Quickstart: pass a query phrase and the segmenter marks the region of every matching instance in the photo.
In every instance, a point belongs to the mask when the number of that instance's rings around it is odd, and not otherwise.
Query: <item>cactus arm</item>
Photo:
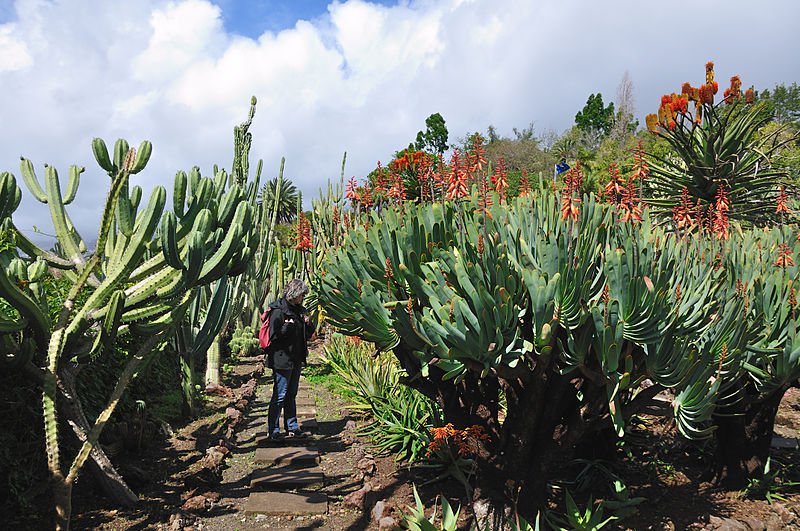
[[[56,169],[52,166],[47,166],[45,172],[45,185],[48,197],[47,203],[50,209],[51,217],[57,237],[62,246],[67,257],[76,265],[82,265],[84,261],[78,240],[72,224],[69,220],[65,210]]]
[[[134,212],[128,196],[128,183],[126,182],[122,187],[119,195],[117,199],[116,218],[117,225],[121,233],[126,237],[130,237],[133,231],[134,221]]]
[[[42,189],[32,164],[30,160],[23,158],[22,157],[20,165],[21,173],[24,181],[34,197],[40,202],[46,204],[48,201],[48,197]]]
[[[128,165],[130,174],[135,174],[140,172],[146,165],[152,153],[152,143],[144,139],[140,144],[135,157],[131,164]]]
[[[235,224],[228,232],[218,250],[204,264],[200,274],[199,283],[206,283],[216,278],[224,272],[229,266],[231,260],[240,248],[243,229],[241,225]]]
[[[85,171],[85,168],[72,165],[69,170],[66,194],[63,200],[64,204],[67,205],[73,201],[76,195],[79,186],[80,174]]]
[[[229,307],[231,290],[228,284],[227,275],[224,275],[217,281],[212,298],[208,305],[208,312],[201,328],[194,340],[192,348],[192,355],[194,356],[206,351],[225,323]]]
[[[173,200],[173,211],[177,217],[182,218],[184,213],[184,206],[186,197],[188,181],[186,173],[183,171],[178,171],[174,179]]]
[[[21,191],[17,185],[16,181],[13,175],[7,172],[2,172],[0,175],[0,220],[11,217],[13,213],[18,207],[21,200]]]
[[[19,249],[29,256],[43,258],[49,265],[58,269],[70,269],[75,266],[72,262],[40,248],[29,239],[20,231],[16,227],[12,225],[15,232],[16,243]]]
[[[94,356],[100,355],[104,350],[108,351],[112,349],[119,330],[120,320],[124,306],[124,292],[120,290],[116,290],[112,295],[109,301],[105,318],[96,337],[95,341],[90,352]]]
[[[148,207],[144,213],[143,222],[136,230],[123,256],[122,267],[104,280],[90,296],[72,320],[67,330],[69,337],[83,326],[91,311],[102,306],[107,299],[118,286],[127,279],[130,272],[141,257],[145,249],[145,243],[151,239],[154,232],[164,206],[166,198],[166,193],[163,187],[156,187],[153,191]],[[101,227],[98,239],[98,248],[85,269],[91,269],[99,263],[101,254],[107,235],[112,223],[114,214],[112,206],[119,189],[115,186],[124,178],[120,177],[116,180],[109,195],[109,200],[101,220]]]
[[[160,229],[161,243],[161,249],[166,262],[171,267],[177,269],[182,269],[182,263],[178,246],[176,231],[177,227],[176,217],[172,212],[166,211],[162,217]]]
[[[47,344],[50,327],[50,323],[48,317],[42,311],[39,305],[22,290],[8,276],[4,267],[0,267],[0,292],[5,300],[6,300],[19,311],[21,316],[29,322],[34,324],[33,331],[35,340],[41,349]]]

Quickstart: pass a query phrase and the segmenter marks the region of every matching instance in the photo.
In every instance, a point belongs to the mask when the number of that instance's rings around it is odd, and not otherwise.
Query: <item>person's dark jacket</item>
[[[314,331],[314,327],[305,323],[305,308],[287,303],[289,302],[282,298],[270,304],[271,311],[269,315],[270,346],[267,350],[267,364],[269,368],[281,370],[300,368],[305,364],[308,354],[307,340],[311,337]]]

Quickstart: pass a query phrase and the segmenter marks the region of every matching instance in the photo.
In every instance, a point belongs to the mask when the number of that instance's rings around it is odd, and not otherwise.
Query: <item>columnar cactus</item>
[[[225,172],[219,172],[214,179],[201,177],[198,170],[176,174],[172,211],[164,211],[167,193],[161,185],[154,188],[144,209],[139,210],[142,193],[138,186],[129,189],[130,177],[145,168],[152,148],[145,140],[136,151],[123,140],[116,142],[112,159],[102,140],[94,139],[92,146],[98,164],[111,178],[110,191],[103,208],[96,248],[87,255],[85,241],[78,233],[65,208],[75,198],[83,168],[71,167],[64,195],[55,168],[46,166],[43,190],[30,161],[22,159],[21,173],[33,197],[48,205],[62,254],[45,253],[19,234],[10,217],[19,202],[20,192],[12,175],[5,173],[0,178],[0,201],[4,234],[13,234],[18,248],[34,260],[23,259],[14,246],[0,251],[0,291],[14,311],[3,310],[1,333],[6,351],[5,360],[24,365],[27,374],[37,375],[42,385],[48,464],[54,480],[58,527],[68,528],[72,485],[88,456],[101,453],[96,444],[104,425],[139,367],[179,323],[201,287],[218,281],[216,303],[209,307],[207,335],[195,340],[197,346],[215,336],[225,310],[226,278],[240,273],[245,268],[258,239],[250,233],[254,212],[241,185],[229,183]],[[125,334],[143,338],[140,349],[130,357],[107,404],[92,427],[70,418],[84,443],[65,475],[62,468],[57,425],[57,386],[63,358],[79,360],[91,352],[96,356]],[[50,323],[46,312],[47,302],[38,283],[48,266],[61,268],[73,284],[56,323]],[[84,301],[79,303],[77,294],[89,292]],[[43,374],[35,366],[44,362]],[[79,398],[72,394],[80,411]]]

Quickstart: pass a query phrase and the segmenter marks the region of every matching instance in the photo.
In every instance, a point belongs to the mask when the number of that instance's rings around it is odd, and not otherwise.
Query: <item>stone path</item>
[[[265,415],[257,442],[253,471],[250,478],[250,494],[244,508],[245,514],[284,515],[324,515],[328,509],[328,500],[326,494],[319,492],[325,481],[324,473],[319,466],[320,454],[314,443],[314,436],[308,439],[285,439],[279,442],[270,441],[267,437],[266,418]],[[310,392],[310,385],[301,378],[297,399],[299,421],[302,430],[312,432],[317,430],[315,402]]]

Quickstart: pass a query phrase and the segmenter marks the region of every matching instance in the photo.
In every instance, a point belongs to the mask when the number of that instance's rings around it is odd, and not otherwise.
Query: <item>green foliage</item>
[[[777,502],[788,502],[787,494],[800,492],[800,474],[792,467],[779,462],[777,464],[769,457],[766,462],[762,476],[748,479],[748,484],[742,492],[742,496],[754,499],[764,499],[770,504]],[[792,471],[797,479],[793,481],[787,478],[791,477]]]
[[[584,510],[577,505],[569,491],[566,491],[566,512],[562,515],[552,511],[546,512],[546,520],[554,530],[561,531],[596,531],[601,529],[611,522],[618,518],[611,516],[604,518],[604,503],[599,501],[595,508],[592,497],[590,497]]]
[[[339,336],[335,336],[325,349],[324,360],[354,392],[351,408],[366,416],[368,423],[359,430],[369,437],[378,451],[394,453],[396,460],[416,461],[424,457],[429,437],[428,432],[437,414],[435,406],[425,397],[418,392],[399,383],[404,374],[393,358],[385,356],[373,357],[368,346],[363,343],[356,345]]]
[[[412,145],[416,150],[423,151],[434,154],[442,155],[449,147],[447,143],[448,139],[448,131],[443,117],[438,113],[433,113],[425,120],[426,130],[417,132],[416,141]]]
[[[277,216],[276,221],[280,224],[288,224],[293,222],[296,216],[296,206],[298,198],[298,190],[290,180],[284,179],[281,184],[281,189],[277,209]],[[265,182],[260,192],[259,202],[269,206],[271,208],[275,201],[275,191],[278,184],[278,178],[276,177]]]
[[[598,93],[589,95],[586,104],[583,109],[576,114],[575,119],[575,123],[578,129],[587,132],[597,132],[603,136],[607,136],[614,124],[615,114],[613,101],[608,106],[604,106],[602,94]]]
[[[351,231],[340,250],[328,254],[317,288],[329,321],[343,333],[375,343],[379,350],[392,350],[409,375],[404,381],[444,404],[443,423],[459,422],[458,429],[480,424],[490,436],[493,455],[507,455],[521,444],[537,445],[520,432],[523,415],[560,395],[546,387],[556,380],[577,391],[564,406],[565,418],[579,418],[588,425],[612,427],[623,438],[628,415],[655,390],[673,388],[672,413],[681,434],[698,440],[714,433],[712,416],[720,404],[736,399],[739,383],[752,379],[762,398],[783,390],[800,375],[800,336],[796,333],[790,286],[798,280],[798,266],[775,267],[777,245],[786,245],[791,256],[799,256],[800,243],[775,228],[772,232],[733,230],[731,239],[723,242],[697,233],[677,237],[655,223],[646,209],[641,224],[622,223],[615,209],[584,195],[577,220],[561,214],[560,200],[547,193],[531,200],[492,205],[487,216],[480,214],[475,198],[455,204],[403,205],[402,209],[385,209]],[[465,415],[464,410],[499,411],[500,388],[508,388],[521,379],[526,388],[506,395],[507,415],[499,429],[499,419]],[[504,464],[496,474],[515,474],[519,460]],[[642,394],[640,384],[648,378],[657,386]],[[588,418],[578,411],[603,412]],[[564,430],[580,430],[580,424],[571,424]],[[448,410],[448,402],[461,405]]]
[[[779,84],[775,86],[772,92],[765,90],[757,94],[757,100],[765,103],[767,111],[773,116],[776,121],[783,123],[793,121],[800,121],[800,86],[795,82],[790,85]]]
[[[410,513],[403,515],[402,527],[411,531],[456,531],[458,528],[458,520],[460,512],[460,507],[454,511],[445,497],[441,497],[441,522],[437,524],[436,506],[435,504],[430,517],[425,516],[425,509],[414,484],[413,489],[416,507],[408,507]]]

